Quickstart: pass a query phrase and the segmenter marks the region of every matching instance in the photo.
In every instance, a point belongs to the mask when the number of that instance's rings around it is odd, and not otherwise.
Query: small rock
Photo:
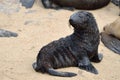
[[[19,11],[20,9],[20,7],[19,2],[20,4],[19,0],[1,0],[0,3],[0,12],[6,13],[7,14],[11,14]]]
[[[34,22],[31,20],[27,21],[25,21],[24,25],[27,25]]]
[[[27,20],[29,21],[25,21],[24,24],[25,25],[39,25],[40,22],[36,20]]]
[[[0,30],[0,37],[17,37],[18,35],[18,34],[13,32],[1,29]]]
[[[35,1],[36,0],[21,0],[19,1],[23,4],[21,5],[24,6],[27,8],[31,8],[33,5]]]

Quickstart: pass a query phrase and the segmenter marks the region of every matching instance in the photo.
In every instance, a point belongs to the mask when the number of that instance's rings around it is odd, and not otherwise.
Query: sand
[[[15,13],[9,14],[7,14],[0,12],[0,28],[15,32],[19,34],[19,36],[15,38],[14,37],[10,38],[0,38],[0,80],[120,80],[120,55],[116,54],[108,49],[101,43],[100,42],[99,49],[99,53],[103,53],[104,57],[101,63],[92,63],[97,69],[100,73],[97,75],[95,75],[80,69],[76,67],[73,67],[58,69],[60,71],[66,71],[73,72],[78,74],[76,77],[68,78],[51,76],[47,74],[38,73],[33,70],[32,65],[32,64],[36,59],[37,54],[41,47],[52,41],[71,34],[74,30],[68,26],[68,20],[71,14],[72,14],[78,10],[73,11],[63,10],[59,10],[45,9],[41,6],[35,4],[32,9],[30,9],[26,10],[24,7],[20,7],[20,11]],[[94,15],[98,24],[98,25],[100,32],[101,32],[104,26],[112,22],[118,18],[119,11],[118,7],[117,7],[111,3],[109,5],[103,8],[96,10],[91,11]]]

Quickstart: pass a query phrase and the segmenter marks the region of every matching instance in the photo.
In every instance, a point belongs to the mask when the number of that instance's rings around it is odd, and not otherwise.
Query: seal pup
[[[95,74],[98,74],[98,72],[95,67],[91,64],[91,61],[97,63],[101,61],[103,57],[102,54],[98,54],[98,49],[99,41],[99,31],[95,20],[93,16],[90,12],[83,11],[79,11],[70,16],[69,23],[73,26],[74,30],[74,32],[70,35],[64,38],[60,38],[59,40],[54,41],[43,47],[42,47],[37,56],[37,58],[36,62],[32,65],[35,71],[45,73],[47,73],[54,76],[69,77],[75,76],[76,75],[75,73],[67,72],[60,72],[55,70],[55,69],[67,67],[73,66],[74,67],[79,67],[79,68]]]
[[[111,23],[106,25],[104,28],[104,32],[101,33],[101,40],[105,46],[114,52],[120,54],[120,18],[118,18],[118,19]]]
[[[73,8],[85,10],[92,10],[104,7],[105,6],[111,1],[109,0],[41,0],[42,3],[45,8],[49,8],[58,9],[62,8],[67,9],[72,9],[73,11]]]

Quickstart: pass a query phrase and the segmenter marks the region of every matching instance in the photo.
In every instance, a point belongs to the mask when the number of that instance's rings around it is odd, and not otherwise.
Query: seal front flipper
[[[17,37],[19,35],[17,33],[9,31],[2,29],[0,29],[0,37]]]
[[[48,72],[50,75],[63,77],[72,77],[77,75],[78,74],[67,72],[59,72],[51,68],[47,70],[49,71]]]
[[[120,40],[116,38],[113,36],[109,35],[104,32],[102,32],[101,35],[101,40],[105,46],[114,52],[118,54],[120,54]]]
[[[91,64],[89,59],[86,57],[83,58],[83,59],[79,61],[78,66],[79,68],[87,71],[95,74],[98,74],[98,72],[95,67]]]

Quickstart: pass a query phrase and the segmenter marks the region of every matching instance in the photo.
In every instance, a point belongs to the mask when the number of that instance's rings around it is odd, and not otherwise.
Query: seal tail
[[[120,54],[120,40],[116,38],[113,36],[109,35],[104,32],[102,32],[101,35],[101,40],[105,46],[114,52],[118,54]]]
[[[67,72],[59,72],[53,69],[48,69],[48,72],[50,75],[63,77],[72,77],[77,75],[78,74]]]

